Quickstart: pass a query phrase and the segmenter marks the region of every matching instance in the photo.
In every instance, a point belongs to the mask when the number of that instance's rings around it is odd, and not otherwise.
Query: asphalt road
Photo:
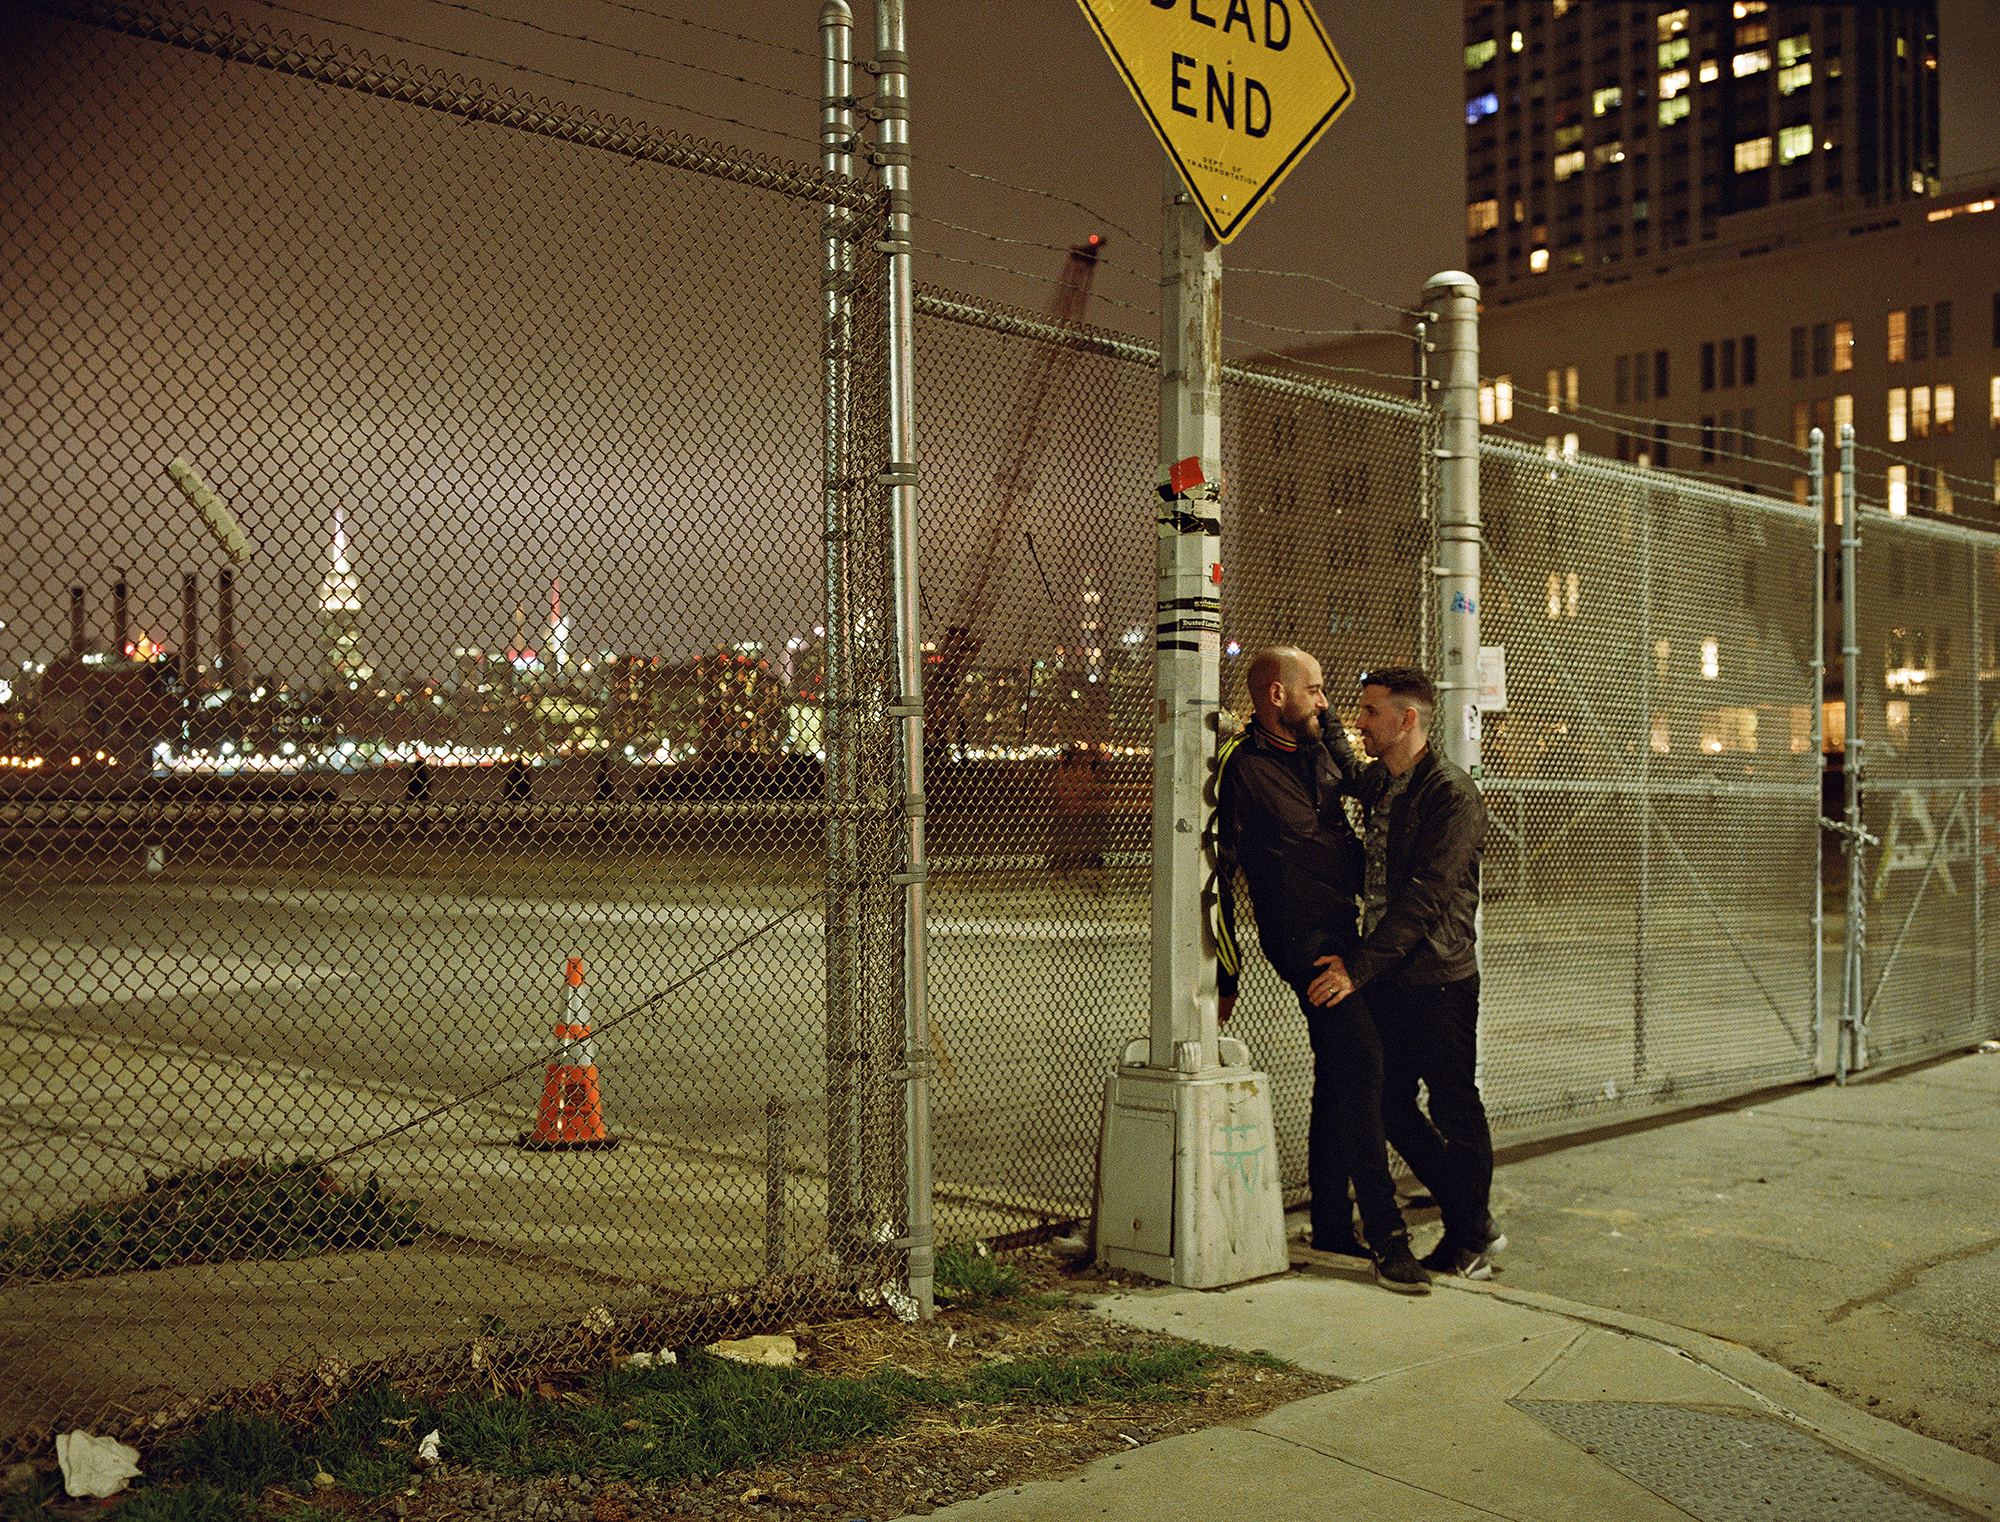
[[[87,884],[16,884],[1,945],[9,971],[0,1014],[442,1092],[514,1095],[531,1114],[553,1025],[564,1011],[563,962],[583,958],[607,1114],[620,1126],[761,1146],[767,1100],[784,1099],[814,1128],[826,1088],[823,922],[817,878],[704,869],[663,884],[614,871],[553,881],[526,867],[477,884],[345,876],[333,862],[320,882],[192,873]],[[1725,937],[1701,897],[1661,892],[1648,903],[1644,976],[1636,981],[1632,906],[1589,901],[1496,904],[1486,921],[1485,1081],[1501,1131],[1564,1127],[1809,1073],[1809,975],[1789,906],[1728,904]],[[934,1126],[939,1181],[1080,1206],[1088,1197],[1103,1072],[1121,1043],[1145,1032],[1149,960],[1144,879],[1140,871],[1020,871],[933,879],[929,981],[940,1068]],[[1274,1077],[1287,1177],[1301,1177],[1308,1064],[1296,1005],[1256,960],[1233,1027]],[[900,1031],[879,1033],[881,1049],[900,1050]],[[877,956],[873,976],[888,979],[893,963]]]

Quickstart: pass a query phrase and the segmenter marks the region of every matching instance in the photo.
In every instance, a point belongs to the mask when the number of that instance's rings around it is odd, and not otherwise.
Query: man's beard
[[[1320,715],[1315,711],[1310,711],[1298,719],[1287,718],[1284,722],[1297,741],[1310,741],[1320,739],[1321,729]]]

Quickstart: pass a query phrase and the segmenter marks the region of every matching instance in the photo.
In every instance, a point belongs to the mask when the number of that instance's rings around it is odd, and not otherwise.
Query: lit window
[[[1685,93],[1674,98],[1661,100],[1658,109],[1659,124],[1663,127],[1670,126],[1686,118],[1691,111],[1691,97]]]
[[[1888,439],[1892,442],[1904,442],[1908,433],[1908,396],[1905,388],[1890,388],[1887,397],[1887,419]]]
[[[1496,418],[1501,422],[1510,421],[1512,417],[1513,399],[1513,388],[1510,375],[1502,375],[1495,378],[1494,386]]]
[[[1650,210],[1649,201],[1642,198],[1633,200],[1631,209],[1632,221],[1635,228],[1642,227],[1648,223]]]
[[[1552,620],[1559,618],[1562,612],[1562,586],[1559,572],[1550,572],[1547,579],[1547,617]]]
[[[1756,49],[1751,51],[1737,53],[1732,60],[1732,70],[1735,77],[1742,78],[1752,74],[1767,71],[1771,68],[1771,57],[1768,49]]]
[[[1686,30],[1689,24],[1690,11],[1686,7],[1672,11],[1663,13],[1657,19],[1657,35],[1662,41],[1677,37]]]
[[[1562,451],[1564,459],[1573,461],[1578,457],[1580,446],[1579,434],[1574,433],[1568,433],[1563,436]]]
[[[1803,450],[1808,447],[1810,426],[1811,406],[1807,401],[1797,401],[1792,406],[1792,435],[1794,447]]]
[[[1465,68],[1469,71],[1475,71],[1493,60],[1497,52],[1497,40],[1490,38],[1464,47]]]
[[[1812,50],[1809,34],[1803,33],[1782,39],[1777,43],[1777,57],[1780,66],[1789,66],[1808,57]]]
[[[1716,639],[1710,638],[1703,641],[1701,647],[1701,674],[1704,679],[1714,680],[1719,678],[1719,645]]]
[[[1520,54],[1524,49],[1525,43],[1524,34],[1518,28],[1510,33],[1509,45],[1511,53]]]
[[[1906,516],[1908,509],[1908,468],[1904,465],[1896,464],[1888,467],[1886,478],[1888,509],[1892,516]]]
[[[1496,420],[1494,387],[1489,383],[1481,383],[1479,390],[1479,415],[1480,423],[1485,426],[1492,426]]]
[[[1932,412],[1933,432],[1938,435],[1948,435],[1954,433],[1955,411],[1955,386],[1942,383],[1935,388]]]
[[[1955,511],[1955,500],[1949,484],[1950,479],[1944,467],[1936,467],[1934,475],[1934,497],[1936,510],[1949,515]],[[1940,631],[1941,642],[1948,630]]]
[[[1562,378],[1559,370],[1552,368],[1547,371],[1547,411],[1555,413],[1560,411],[1562,397],[1561,388]]]
[[[1738,26],[1735,32],[1735,40],[1737,48],[1747,48],[1770,41],[1769,25],[1767,21],[1758,21]]]
[[[1619,107],[1622,103],[1622,88],[1614,85],[1596,90],[1592,96],[1593,116],[1603,116],[1609,110]]]
[[[1557,128],[1553,136],[1553,146],[1558,149],[1565,149],[1582,142],[1583,128],[1579,123]]]
[[[1531,272],[1538,273],[1546,272],[1549,267],[1549,251],[1545,248],[1538,248],[1531,251],[1529,262]]]
[[[1571,365],[1565,369],[1565,394],[1568,407],[1574,412],[1579,403],[1579,371],[1577,366]]]
[[[1781,164],[1789,164],[1811,153],[1813,146],[1814,128],[1809,124],[1782,128],[1778,134],[1778,156]]]
[[[1699,80],[1703,83],[1711,83],[1717,80],[1720,74],[1719,63],[1714,59],[1704,59],[1699,66]]]
[[[1657,51],[1658,67],[1663,70],[1671,70],[1690,56],[1690,43],[1683,37],[1673,41],[1661,43]]]
[[[1498,107],[1497,93],[1490,92],[1468,100],[1466,107],[1466,120],[1468,125],[1474,125],[1484,118],[1497,113]]]
[[[1781,95],[1788,96],[1810,85],[1812,77],[1812,67],[1809,61],[1781,68],[1777,74],[1777,86]]]
[[[1692,87],[1692,75],[1688,69],[1683,68],[1660,75],[1658,82],[1658,93],[1663,102],[1680,95]]]
[[[1853,369],[1853,350],[1854,342],[1853,325],[1851,321],[1841,320],[1833,325],[1833,368],[1837,373]]]
[[[1499,221],[1498,199],[1490,198],[1467,205],[1467,238],[1476,238],[1497,228]]]
[[[1553,161],[1552,170],[1554,179],[1559,182],[1563,181],[1582,170],[1584,163],[1584,153],[1580,148],[1569,152],[1556,155]]]
[[[1741,21],[1749,17],[1764,14],[1768,9],[1768,0],[1735,0],[1733,11],[1735,20]]]
[[[1740,173],[1766,168],[1771,162],[1772,140],[1768,135],[1756,138],[1739,141],[1734,145],[1734,169]]]
[[[1886,326],[1887,362],[1900,363],[1907,359],[1907,343],[1908,315],[1906,310],[1896,310],[1888,313]]]
[[[1929,436],[1931,427],[1931,389],[1927,386],[1918,386],[1910,390],[1910,431],[1912,436],[1920,438]]]
[[[2000,374],[1990,378],[1989,387],[1989,421],[1992,427],[2000,428]]]
[[[1620,142],[1615,141],[1597,145],[1591,150],[1593,168],[1599,168],[1624,161],[1625,153]]]
[[[1844,394],[1834,397],[1833,420],[1836,431],[1835,438],[1839,437],[1838,429],[1852,426],[1854,419],[1854,397],[1850,394]]]

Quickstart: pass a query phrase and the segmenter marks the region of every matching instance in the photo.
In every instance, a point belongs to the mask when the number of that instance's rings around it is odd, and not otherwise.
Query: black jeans
[[[1387,1139],[1440,1204],[1446,1238],[1459,1247],[1483,1246],[1488,1228],[1493,1155],[1488,1119],[1475,1080],[1480,979],[1476,975],[1456,982],[1426,987],[1397,987],[1376,979],[1365,990],[1381,1039],[1383,1058],[1382,1120]],[[1420,1079],[1427,1090],[1428,1118],[1416,1102]]]
[[[1308,1172],[1313,1240],[1320,1245],[1352,1234],[1352,1214],[1347,1197],[1350,1178],[1368,1246],[1377,1250],[1404,1226],[1388,1169],[1381,1101],[1384,1068],[1382,1044],[1365,998],[1358,992],[1327,1008],[1310,1004],[1302,987],[1297,989],[1315,1062],[1308,1144]]]

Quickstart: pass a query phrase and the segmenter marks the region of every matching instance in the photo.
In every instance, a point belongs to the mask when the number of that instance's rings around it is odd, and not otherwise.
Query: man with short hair
[[[1321,956],[1307,997],[1339,1006],[1359,992],[1365,995],[1380,1033],[1384,1057],[1383,1123],[1388,1140],[1440,1204],[1445,1234],[1423,1263],[1429,1271],[1482,1280],[1492,1275],[1491,1255],[1506,1245],[1489,1216],[1493,1159],[1490,1129],[1476,1080],[1479,981],[1476,942],[1479,864],[1487,824],[1483,802],[1469,775],[1430,748],[1429,731],[1438,696],[1428,676],[1411,668],[1388,668],[1364,674],[1359,717],[1363,748],[1373,760],[1357,787],[1367,821],[1363,935],[1353,951]],[[1428,1118],[1416,1102],[1419,1080],[1427,1090]]]
[[[1338,724],[1321,727],[1326,704],[1319,663],[1294,647],[1273,647],[1254,654],[1247,675],[1255,721],[1220,750],[1217,790],[1218,913],[1212,921],[1217,943],[1222,1019],[1229,1016],[1241,963],[1233,926],[1232,880],[1239,867],[1248,883],[1264,955],[1300,998],[1315,1062],[1307,1163],[1312,1199],[1312,1244],[1317,1250],[1364,1255],[1354,1236],[1347,1180],[1352,1179],[1376,1279],[1401,1293],[1428,1293],[1429,1277],[1414,1259],[1390,1178],[1381,1116],[1382,1052],[1375,1022],[1361,999],[1307,1001],[1318,962],[1355,951],[1363,855],[1341,798],[1361,769]]]

